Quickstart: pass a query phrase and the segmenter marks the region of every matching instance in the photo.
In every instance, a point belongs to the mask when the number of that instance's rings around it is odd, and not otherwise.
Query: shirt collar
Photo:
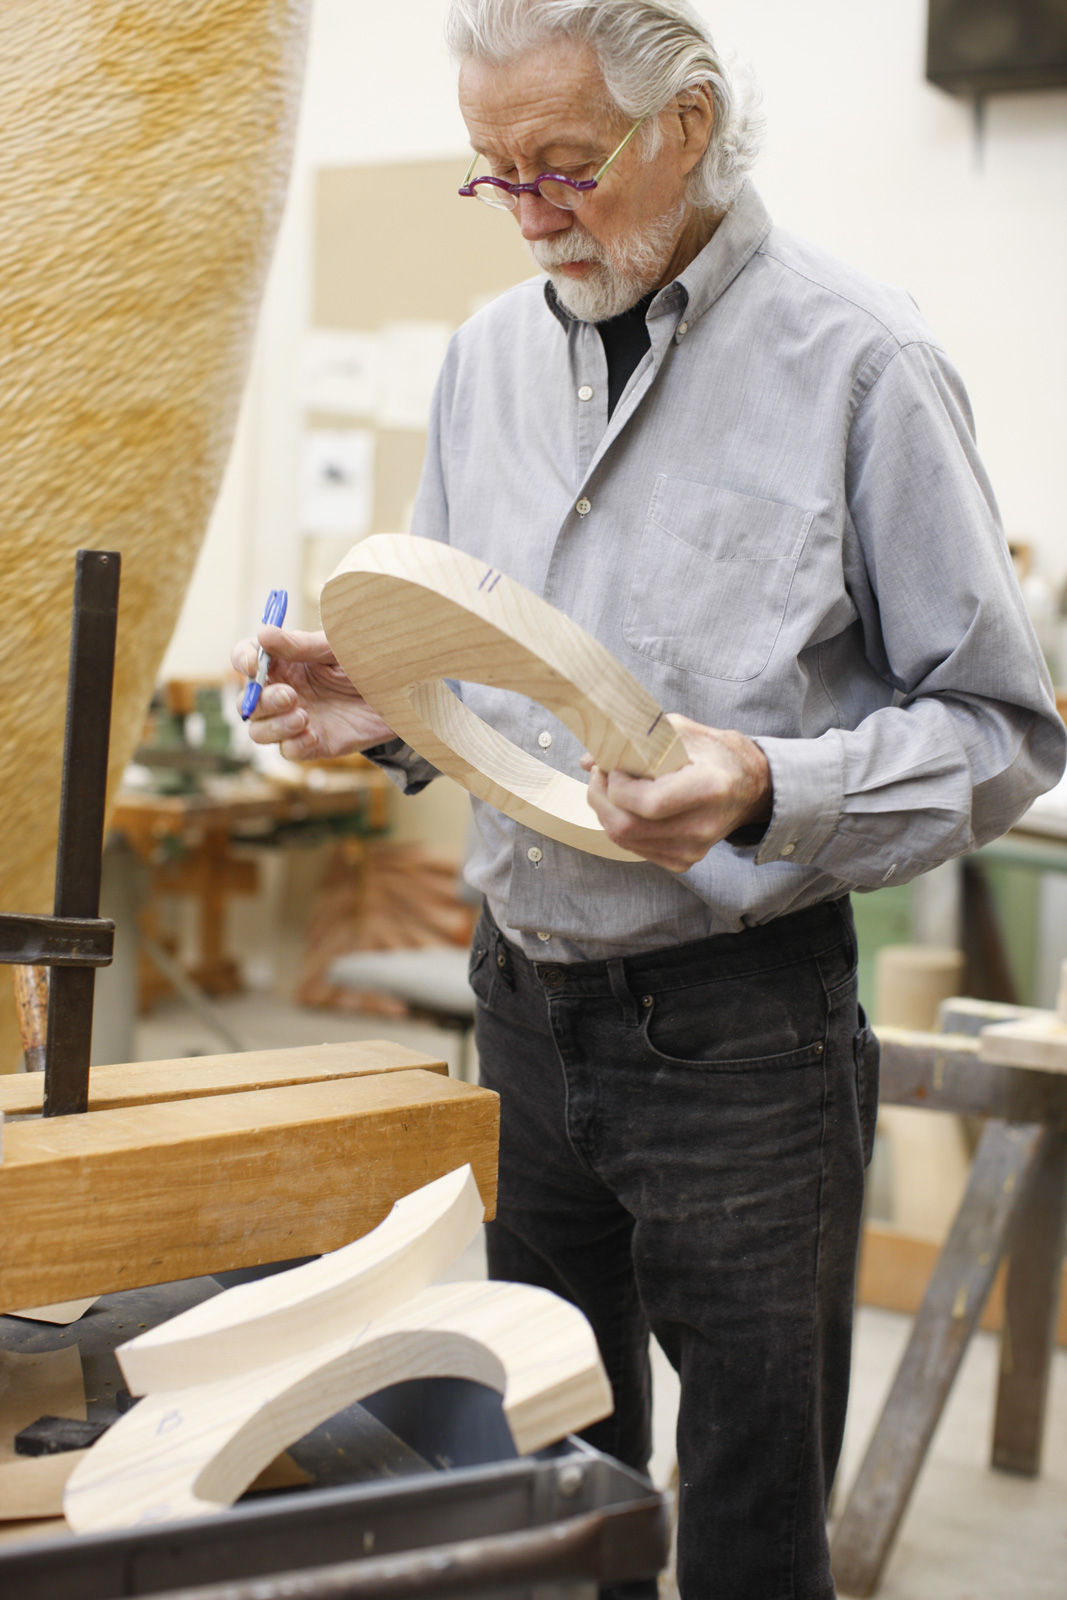
[[[746,181],[738,197],[705,247],[677,278],[663,288],[652,302],[647,315],[652,320],[672,312],[680,317],[684,312],[690,324],[705,312],[729,286],[755,253],[771,229],[771,218],[753,185]],[[547,278],[544,288],[546,304],[565,330],[578,320],[560,303],[551,280]]]

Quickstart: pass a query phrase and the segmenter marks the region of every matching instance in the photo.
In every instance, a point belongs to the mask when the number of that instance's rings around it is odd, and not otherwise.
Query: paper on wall
[[[374,434],[365,429],[339,429],[335,430],[310,430],[305,436],[302,455],[300,507],[300,532],[309,535],[339,535],[359,538],[368,531],[371,524],[374,489]]]
[[[427,426],[433,392],[445,355],[452,329],[446,321],[421,320],[388,323],[382,328],[380,355],[380,384],[377,421],[384,428],[423,429]]]
[[[301,399],[304,409],[357,417],[372,417],[376,414],[381,383],[382,335],[373,332],[314,328],[307,336],[303,348]]]

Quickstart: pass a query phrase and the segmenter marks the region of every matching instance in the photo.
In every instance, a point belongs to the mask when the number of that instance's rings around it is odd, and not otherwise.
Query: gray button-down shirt
[[[412,532],[457,544],[547,598],[609,647],[667,710],[751,735],[767,753],[774,785],[773,818],[758,845],[720,843],[685,874],[595,858],[537,835],[476,800],[477,845],[467,871],[501,925],[531,956],[559,960],[604,958],[754,925],[845,891],[903,881],[1001,834],[1063,771],[1066,736],[1012,570],[962,383],[906,294],[873,281],[776,227],[749,184],[701,254],[653,300],[646,317],[651,343],[609,421],[605,354],[596,328],[566,316],[538,278],[502,295],[454,335],[439,383]],[[463,700],[524,750],[579,778],[581,747],[564,726],[536,703],[497,689],[464,683]],[[434,774],[412,751],[388,747],[382,761],[414,789]]]

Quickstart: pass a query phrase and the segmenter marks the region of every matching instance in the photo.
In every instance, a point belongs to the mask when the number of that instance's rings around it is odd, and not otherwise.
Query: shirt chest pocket
[[[624,636],[633,649],[661,663],[717,679],[740,681],[755,677],[765,669],[784,619],[793,580],[814,512],[690,480],[660,474],[657,479],[641,541],[625,619]]]

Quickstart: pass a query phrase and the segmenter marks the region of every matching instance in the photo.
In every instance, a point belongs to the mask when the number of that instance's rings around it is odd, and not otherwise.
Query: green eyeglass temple
[[[524,193],[534,193],[561,209],[574,209],[582,195],[595,189],[613,163],[648,118],[642,117],[633,126],[591,179],[575,180],[561,174],[546,172],[530,183],[513,184],[490,174],[471,179],[480,154],[475,152],[458,193],[462,197],[475,197],[496,208],[514,210],[518,203],[518,197]]]

